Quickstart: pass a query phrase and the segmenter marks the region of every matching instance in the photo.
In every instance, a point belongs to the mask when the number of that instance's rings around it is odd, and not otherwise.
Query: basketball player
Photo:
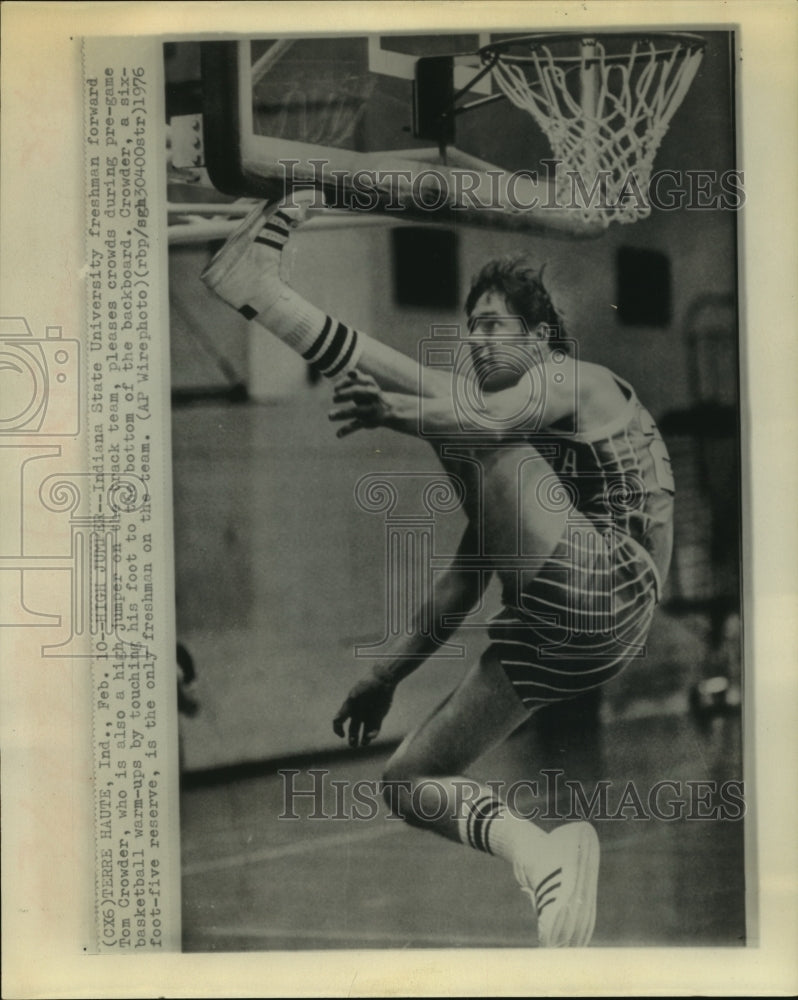
[[[563,326],[538,273],[524,260],[489,262],[475,279],[467,299],[468,331],[464,346],[472,363],[453,371],[425,370],[423,380],[415,363],[315,309],[279,279],[279,253],[301,212],[285,206],[269,214],[254,212],[205,271],[204,281],[248,318],[255,318],[328,376],[339,376],[330,419],[342,422],[339,435],[378,425],[430,438],[463,494],[468,523],[450,570],[438,576],[429,606],[418,608],[416,633],[398,640],[392,657],[352,689],[334,720],[334,730],[354,747],[370,743],[378,734],[398,683],[422,663],[478,602],[494,571],[501,582],[504,608],[489,627],[490,644],[459,685],[401,745],[387,765],[383,784],[389,805],[409,822],[510,862],[519,885],[533,902],[541,947],[585,946],[594,929],[599,855],[597,835],[589,822],[567,823],[548,834],[527,819],[512,814],[495,791],[463,777],[466,768],[545,705],[594,689],[615,677],[633,656],[641,655],[671,553],[673,484],[666,451],[653,421],[628,384],[603,367],[581,361],[569,354]],[[423,628],[421,622],[453,622],[448,628]]]

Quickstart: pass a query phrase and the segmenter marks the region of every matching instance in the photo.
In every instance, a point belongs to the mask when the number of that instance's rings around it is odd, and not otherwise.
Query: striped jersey
[[[667,449],[652,417],[642,405],[629,384],[614,376],[627,402],[622,413],[611,422],[588,435],[573,433],[558,433],[557,425],[552,425],[535,443],[550,463],[568,492],[577,509],[603,530],[613,528],[639,543],[653,561],[660,582],[665,579],[671,558],[674,481]]]

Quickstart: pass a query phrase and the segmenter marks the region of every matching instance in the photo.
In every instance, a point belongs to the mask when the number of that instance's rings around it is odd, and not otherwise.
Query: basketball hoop
[[[580,214],[585,222],[632,222],[651,214],[647,191],[656,152],[701,63],[705,42],[700,36],[685,33],[629,34],[601,34],[588,37],[571,35],[532,35],[495,42],[478,50],[485,70],[490,70],[506,98],[531,115],[549,139],[557,165],[554,184],[559,204]]]

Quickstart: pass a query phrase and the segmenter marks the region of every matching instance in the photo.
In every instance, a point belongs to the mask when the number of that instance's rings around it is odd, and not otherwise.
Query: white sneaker
[[[278,276],[281,253],[291,231],[305,219],[308,209],[308,200],[301,200],[298,192],[296,202],[291,199],[281,203],[258,203],[232,233],[201,274],[202,281],[225,301],[250,319],[259,313],[263,305],[260,301],[261,286],[268,275]]]
[[[575,822],[560,827],[548,834],[544,854],[538,849],[534,855],[514,865],[514,874],[523,892],[530,897],[536,912],[539,946],[544,947],[584,947],[590,942],[595,923],[597,886],[599,865],[599,842],[594,828],[587,822]]]

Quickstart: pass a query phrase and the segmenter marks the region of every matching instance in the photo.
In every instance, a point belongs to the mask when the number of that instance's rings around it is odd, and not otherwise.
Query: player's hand
[[[383,720],[391,706],[395,685],[388,681],[370,677],[357,683],[352,689],[333,720],[333,730],[341,738],[345,736],[344,725],[348,721],[348,742],[351,747],[368,746],[379,734]]]
[[[385,424],[392,414],[392,409],[388,397],[374,379],[354,369],[335,385],[333,401],[335,405],[328,415],[330,420],[334,422],[348,421],[337,430],[337,437],[343,437],[362,428],[373,428]]]

